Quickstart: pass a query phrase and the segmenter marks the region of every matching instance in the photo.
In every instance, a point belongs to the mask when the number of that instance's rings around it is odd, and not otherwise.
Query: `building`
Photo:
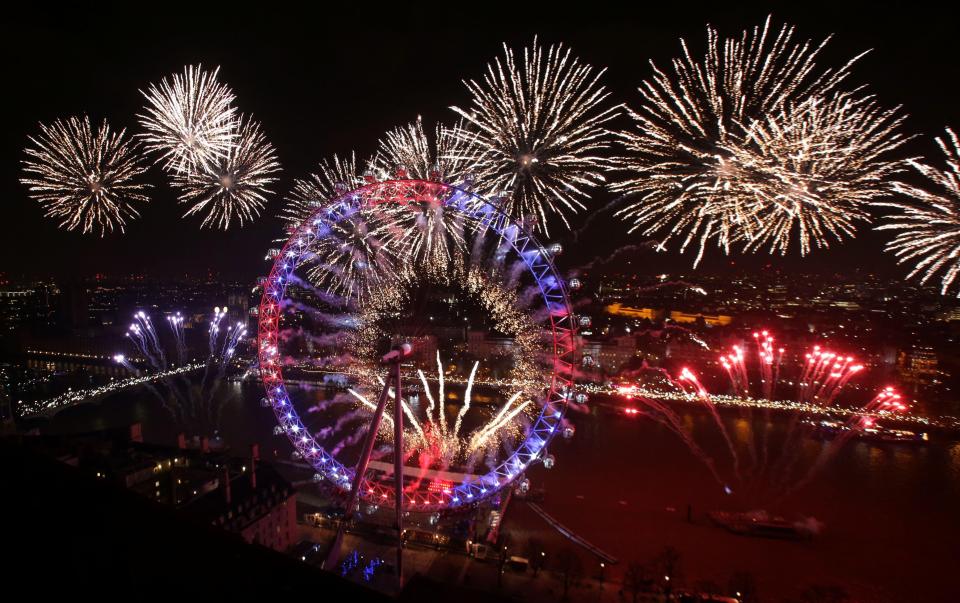
[[[733,320],[731,316],[719,314],[714,315],[699,313],[693,313],[673,310],[669,312],[663,309],[641,308],[628,307],[619,302],[605,306],[607,314],[640,320],[645,319],[652,321],[660,321],[668,318],[672,321],[678,323],[696,323],[702,320],[707,326],[729,326]]]
[[[502,357],[511,356],[515,351],[516,343],[514,339],[507,337],[490,337],[488,333],[484,331],[469,331],[467,335],[467,343],[470,354],[480,357]]]
[[[200,449],[187,449],[182,435],[178,447],[167,447],[143,443],[139,424],[133,424],[128,432],[112,431],[44,439],[58,460],[75,467],[97,479],[105,480],[164,506],[173,507],[183,518],[238,534],[248,542],[259,544],[283,553],[297,542],[296,491],[272,466],[259,464],[259,448],[254,444],[249,458],[234,458],[210,451],[205,442]]]
[[[664,320],[666,314],[664,310],[660,310],[648,308],[636,308],[625,306],[622,303],[618,302],[606,306],[605,310],[608,314],[641,320],[646,319],[652,321]]]
[[[412,347],[411,360],[417,364],[429,366],[436,362],[436,356],[438,349],[437,337],[433,335],[418,336],[403,338],[403,342],[409,342]],[[400,344],[402,341],[398,339],[394,344]]]
[[[900,351],[897,362],[902,379],[908,382],[916,384],[928,384],[934,382],[940,374],[937,355],[933,349],[929,347],[919,346],[907,351]]]
[[[613,338],[607,341],[598,341],[584,340],[581,346],[581,351],[586,367],[604,374],[613,374],[619,371],[622,366],[637,354],[637,341],[635,337],[630,335]]]
[[[713,326],[729,326],[732,322],[732,316],[719,314],[715,315],[707,315],[699,313],[690,313],[678,311],[670,311],[669,316],[670,320],[677,323],[697,323],[702,320],[706,325]]]
[[[259,544],[283,553],[298,541],[296,518],[296,491],[272,466],[256,466],[256,460],[253,466],[233,475],[226,466],[224,474],[217,488],[208,490],[205,494],[181,507],[184,513],[211,525],[239,534],[249,543]]]

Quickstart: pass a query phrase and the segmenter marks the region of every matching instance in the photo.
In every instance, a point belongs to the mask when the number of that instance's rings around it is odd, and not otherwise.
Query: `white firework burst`
[[[201,227],[217,227],[227,230],[234,219],[241,225],[256,218],[268,201],[269,185],[277,180],[276,175],[280,170],[274,149],[263,134],[258,123],[251,119],[241,117],[236,123],[235,141],[226,153],[193,174],[173,174],[173,185],[181,191],[179,202],[192,205],[183,217],[201,213],[205,214]]]
[[[514,218],[531,221],[536,228],[547,232],[547,216],[557,215],[569,229],[568,215],[582,210],[590,188],[605,182],[604,171],[610,163],[602,154],[610,145],[611,134],[605,124],[618,115],[619,106],[608,107],[609,94],[599,81],[604,71],[582,63],[560,44],[545,49],[535,39],[531,48],[524,48],[522,62],[518,63],[513,51],[505,45],[503,59],[498,58],[489,65],[483,81],[464,81],[472,96],[470,108],[451,107],[465,120],[466,129],[458,132],[466,151],[456,158],[471,162],[478,190],[487,196],[504,195],[502,209]]]
[[[205,72],[201,66],[186,66],[182,74],[174,74],[157,85],[151,84],[146,92],[141,91],[148,103],[139,118],[145,132],[141,135],[146,149],[157,153],[166,170],[179,174],[189,174],[214,164],[228,153],[236,137],[234,95],[230,88],[217,80],[219,68]]]
[[[813,246],[827,248],[831,241],[855,237],[857,222],[870,222],[868,209],[874,201],[888,194],[888,179],[902,169],[902,162],[891,156],[909,138],[899,132],[904,118],[898,108],[884,110],[870,97],[859,98],[849,93],[839,93],[826,100],[815,96],[797,106],[755,122],[746,135],[744,144],[727,146],[731,156],[750,174],[741,184],[754,198],[750,221],[732,235],[750,252],[767,246],[771,253],[786,254],[792,242],[796,238],[802,256],[808,254]]]
[[[890,163],[880,157],[903,141],[894,131],[900,121],[893,113],[877,109],[870,99],[835,93],[862,53],[836,69],[819,69],[815,62],[826,42],[795,41],[795,28],[786,24],[774,31],[769,17],[763,26],[743,31],[739,38],[722,39],[715,29],[708,26],[705,57],[696,59],[682,39],[682,55],[672,61],[672,75],[651,64],[655,74],[638,88],[643,99],[638,111],[629,111],[636,128],[618,134],[628,153],[616,162],[624,176],[611,187],[631,196],[632,202],[617,213],[648,237],[662,235],[661,245],[677,237],[682,251],[692,244],[698,247],[696,262],[712,242],[728,253],[733,242],[740,241],[753,250],[770,242],[772,250],[786,251],[791,229],[797,228],[802,252],[809,250],[811,240],[818,245],[825,244],[822,233],[852,234],[851,222],[865,215],[860,205],[881,189],[875,182],[889,175]],[[827,194],[810,196],[814,190],[838,192],[851,174],[855,182],[842,195],[842,205],[858,205],[851,220],[840,219],[834,224],[813,215],[817,208],[826,208],[824,216],[843,214],[844,208],[832,208]],[[847,174],[838,158],[852,147],[856,160]]]
[[[900,210],[900,213],[888,217],[878,230],[892,230],[895,234],[894,239],[886,245],[886,249],[897,257],[899,263],[906,263],[914,266],[907,278],[920,277],[919,282],[923,284],[939,277],[941,294],[947,295],[955,285],[960,274],[960,141],[953,131],[947,127],[946,136],[935,139],[945,156],[946,166],[943,170],[915,160],[908,161],[912,167],[930,182],[931,189],[914,186],[903,182],[893,182],[893,191],[903,197],[879,204]]]
[[[419,115],[415,122],[388,131],[379,142],[378,151],[371,162],[371,169],[382,175],[395,174],[398,169],[407,177],[456,184],[463,178],[470,164],[465,158],[468,153],[465,141],[470,140],[470,135],[463,128],[462,123],[452,127],[437,124],[434,130],[433,138],[428,137],[423,127],[422,119]]]
[[[43,206],[46,216],[59,220],[60,227],[69,230],[81,229],[84,234],[99,230],[101,236],[115,229],[123,232],[126,221],[140,216],[134,204],[150,201],[144,192],[149,186],[136,180],[146,171],[147,166],[136,145],[125,134],[125,129],[113,133],[105,120],[94,133],[89,117],[55,120],[50,126],[40,124],[41,134],[28,140],[33,144],[25,149],[28,158],[23,161],[24,177],[20,181],[29,187],[29,195]]]

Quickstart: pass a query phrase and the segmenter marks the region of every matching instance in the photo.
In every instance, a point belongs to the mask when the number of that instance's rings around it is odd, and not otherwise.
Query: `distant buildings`
[[[897,362],[901,377],[904,381],[915,384],[928,384],[936,380],[940,374],[937,355],[933,348],[925,346],[917,346],[909,350],[904,350],[899,353]]]
[[[694,324],[701,321],[705,324],[711,326],[728,326],[734,321],[730,315],[716,314],[707,314],[674,310],[669,311],[662,309],[640,308],[629,307],[617,302],[606,306],[605,310],[608,314],[636,319],[646,319],[652,321],[659,321],[668,319],[676,323]]]

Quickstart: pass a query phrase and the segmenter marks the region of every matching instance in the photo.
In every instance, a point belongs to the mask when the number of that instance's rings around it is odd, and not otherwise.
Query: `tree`
[[[544,542],[538,538],[534,537],[527,540],[524,550],[525,557],[529,560],[529,564],[533,571],[533,576],[536,577],[540,569],[542,569],[546,561]]]
[[[665,546],[654,559],[652,563],[658,574],[657,579],[663,581],[664,592],[669,595],[672,592],[681,576],[680,561],[680,554],[673,546]]]
[[[584,571],[582,561],[578,555],[569,547],[560,551],[557,555],[553,564],[556,571],[561,574],[563,581],[563,600],[567,600],[570,586],[575,586],[579,581],[582,576]]]
[[[637,603],[636,602],[640,594],[652,590],[655,581],[650,567],[646,565],[636,562],[631,562],[627,567],[624,576],[624,587],[632,596],[633,603]]]

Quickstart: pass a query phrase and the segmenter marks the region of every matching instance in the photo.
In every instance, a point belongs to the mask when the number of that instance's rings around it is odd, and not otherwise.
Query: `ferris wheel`
[[[580,283],[565,281],[553,265],[559,246],[548,247],[486,200],[464,187],[429,180],[401,178],[367,183],[321,205],[294,230],[274,258],[259,308],[258,356],[266,404],[274,411],[278,432],[288,437],[297,457],[312,466],[315,478],[348,496],[347,513],[364,504],[371,512],[381,507],[397,509],[398,527],[402,512],[439,513],[468,507],[500,494],[537,462],[554,463],[548,449],[552,439],[564,430],[567,405],[586,399],[574,390],[578,320],[569,301],[568,288]],[[287,374],[335,376],[342,392],[319,402],[298,400],[299,386],[289,389]],[[441,311],[400,311],[415,289],[446,292],[427,295],[428,302],[442,305]],[[410,328],[420,318],[429,327],[446,319],[439,338]],[[458,310],[460,303],[472,305],[472,314]],[[349,350],[332,352],[331,341]]]

